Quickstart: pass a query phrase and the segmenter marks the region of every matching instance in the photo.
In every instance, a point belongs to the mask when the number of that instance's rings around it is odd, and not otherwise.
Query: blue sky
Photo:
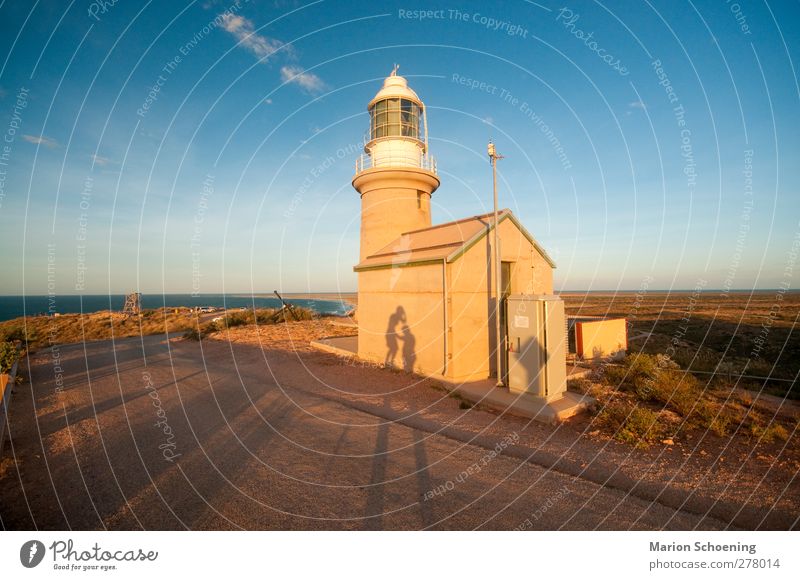
[[[501,205],[512,209],[557,262],[556,289],[721,288],[774,288],[791,281],[800,226],[800,94],[797,71],[800,17],[798,3],[673,2],[459,3],[198,1],[185,3],[119,2],[4,2],[0,8],[0,243],[4,249],[0,294],[46,294],[49,282],[58,293],[189,292],[351,291],[357,284],[352,268],[358,257],[359,198],[349,183],[368,123],[366,106],[395,62],[427,105],[431,148],[443,183],[432,199],[434,224],[490,210],[491,174],[485,151],[489,137],[506,158],[499,162]]]

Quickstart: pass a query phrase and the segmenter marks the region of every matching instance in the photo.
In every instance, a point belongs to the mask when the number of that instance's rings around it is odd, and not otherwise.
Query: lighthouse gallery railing
[[[380,167],[415,167],[424,169],[432,172],[437,173],[436,161],[434,156],[428,154],[412,155],[385,154],[381,153],[372,155],[362,154],[356,159],[355,168],[357,173],[368,169]]]

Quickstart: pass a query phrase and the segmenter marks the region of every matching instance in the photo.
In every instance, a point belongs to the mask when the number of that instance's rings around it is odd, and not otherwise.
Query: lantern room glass
[[[376,102],[370,110],[371,122],[371,139],[400,136],[420,139],[420,106],[414,102],[406,99],[396,98],[389,98]]]

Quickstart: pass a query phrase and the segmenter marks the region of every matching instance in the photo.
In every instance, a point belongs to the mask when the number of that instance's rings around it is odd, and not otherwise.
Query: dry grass
[[[204,336],[204,340],[211,340],[247,344],[263,349],[297,353],[317,352],[311,346],[311,341],[318,340],[322,338],[338,336],[350,336],[354,334],[354,328],[336,324],[336,319],[332,317],[320,317],[312,320],[294,321],[277,324],[251,324],[213,331]]]
[[[195,314],[187,309],[158,309],[143,311],[141,315],[128,317],[116,312],[104,311],[88,314],[67,314],[55,317],[43,316],[20,318],[0,323],[0,341],[20,340],[30,352],[56,344],[65,344],[96,340],[173,332],[182,332],[197,325]]]
[[[53,317],[47,316],[23,317],[0,323],[0,342],[11,341],[21,341],[24,348],[33,351],[56,344],[65,344],[144,335],[183,332],[197,337],[235,327],[250,325],[256,321],[260,324],[273,324],[283,321],[283,316],[273,319],[276,309],[233,311],[221,314],[223,320],[216,322],[201,322],[196,313],[187,308],[162,308],[142,311],[139,316],[127,316],[118,312],[106,311],[84,314],[66,314]],[[294,308],[298,320],[311,320],[314,316],[312,311],[302,308]]]
[[[254,325],[265,326],[274,325],[279,323],[307,321],[314,320],[315,314],[312,310],[300,307],[293,307],[291,311],[275,309],[246,310],[226,313],[220,316],[221,319],[192,327],[185,332],[184,338],[195,340],[199,340],[220,332],[234,328]]]

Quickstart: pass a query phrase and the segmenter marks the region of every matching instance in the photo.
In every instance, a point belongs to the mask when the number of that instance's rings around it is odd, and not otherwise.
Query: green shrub
[[[653,400],[675,411],[685,418],[701,403],[702,389],[696,378],[692,374],[677,372],[661,372],[654,381],[652,391],[650,395]]]
[[[600,379],[606,384],[612,386],[621,386],[628,376],[626,376],[627,370],[625,366],[618,366],[606,365]]]
[[[316,316],[313,310],[301,307],[293,307],[293,315],[284,310],[274,309],[270,308],[260,309],[255,312],[255,323],[263,325],[274,324],[284,322],[313,320]]]
[[[601,387],[597,398],[601,401],[611,395],[610,402],[598,412],[599,423],[613,430],[615,439],[640,446],[673,434],[679,422],[681,431],[702,430],[724,437],[735,431],[747,433],[765,442],[789,439],[791,431],[779,422],[770,421],[756,413],[753,397],[748,393],[737,394],[732,400],[723,402],[709,392],[709,388],[692,374],[679,368],[675,361],[664,354],[628,354],[618,365],[607,365],[595,376],[606,385],[604,395]],[[737,365],[725,363],[720,365],[718,359],[713,361],[717,374],[713,381],[729,391],[733,377],[740,371]]]
[[[733,425],[741,422],[741,418],[736,416],[735,412],[731,408],[724,406],[717,406],[713,405],[707,401],[700,401],[689,415],[687,422],[688,426],[708,430],[721,437],[728,435]]]
[[[276,309],[268,308],[263,309],[258,309],[255,313],[255,319],[256,323],[261,325],[272,324],[275,322],[273,318],[276,312]]]
[[[703,393],[701,385],[693,375],[679,370],[677,365],[669,356],[660,354],[654,355],[638,353],[626,356],[620,367],[609,367],[614,371],[605,374],[623,390],[632,392],[639,401],[658,404],[673,410],[685,418],[700,404]]]
[[[24,343],[26,340],[25,333],[22,325],[15,324],[4,329],[0,334],[0,341],[4,341],[11,342],[20,341]]]
[[[0,342],[0,373],[8,373],[19,356],[19,351],[14,343],[9,341]]]
[[[761,415],[755,413],[751,413],[750,418],[751,422],[749,428],[750,434],[765,443],[769,443],[778,440],[786,441],[789,437],[789,432],[783,425],[774,420],[767,423]]]
[[[183,338],[190,340],[198,340],[198,342],[201,338],[201,332],[196,328],[190,328],[183,334]]]
[[[660,440],[664,435],[666,429],[660,421],[659,414],[643,406],[632,406],[616,402],[611,402],[601,409],[598,416],[599,422],[614,431],[613,435],[615,439],[638,446],[645,446],[650,443]]]
[[[255,320],[252,311],[241,311],[227,314],[224,319],[225,325],[229,328],[231,328],[250,324]]]
[[[653,355],[638,353],[627,354],[620,362],[620,366],[606,365],[603,377],[605,383],[637,392],[645,392],[649,390],[651,382],[657,377],[659,369],[657,357]]]
[[[766,426],[751,424],[751,433],[762,441],[768,443],[776,440],[786,441],[789,437],[788,430],[782,425],[780,423],[772,422]]]
[[[309,320],[313,320],[315,317],[315,313],[311,310],[306,308],[300,307],[293,307],[293,317],[294,318],[290,317],[290,321],[292,319],[302,321]]]
[[[189,329],[184,333],[183,337],[190,340],[200,340],[212,333],[220,330],[218,326],[215,322],[211,322],[201,327],[194,327]]]

